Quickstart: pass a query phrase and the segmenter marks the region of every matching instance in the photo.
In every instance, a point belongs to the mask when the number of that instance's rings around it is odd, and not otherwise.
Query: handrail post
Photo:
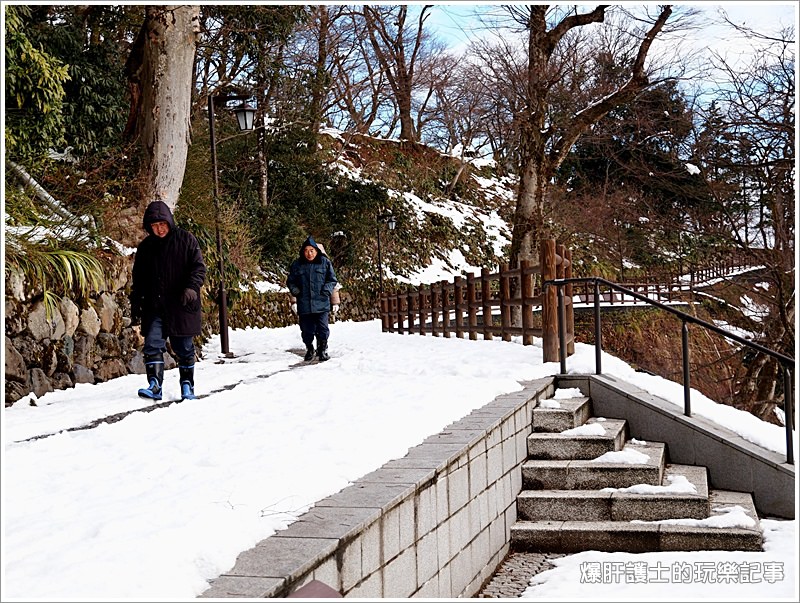
[[[560,374],[566,374],[566,355],[567,351],[566,346],[566,323],[563,285],[557,285],[558,313],[559,354],[560,368]]]
[[[794,414],[793,405],[793,384],[790,370],[788,365],[783,365],[784,379],[784,418],[786,433],[786,456],[788,464],[794,464],[793,443]]]
[[[574,311],[574,294],[572,280],[572,256],[571,251],[562,245],[564,251],[563,256],[565,265],[564,272],[564,276],[567,281],[564,291],[567,300],[565,322],[568,337],[567,352],[570,356],[575,353],[575,334]]]
[[[691,416],[690,388],[689,375],[689,355],[688,332],[688,325],[685,319],[682,323],[682,345],[683,367],[684,393],[684,412],[685,416]]]
[[[594,317],[595,339],[595,347],[596,375],[602,375],[601,362],[602,332],[601,333],[600,311],[599,280],[594,279]]]

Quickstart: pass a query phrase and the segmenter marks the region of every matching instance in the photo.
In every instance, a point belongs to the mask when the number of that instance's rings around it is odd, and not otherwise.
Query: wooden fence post
[[[474,273],[469,273],[467,276],[467,303],[469,338],[471,340],[477,340],[477,317],[476,300],[475,277]]]
[[[408,330],[409,334],[413,333],[414,329],[415,315],[413,299],[413,287],[409,286],[407,289],[406,298],[407,296],[407,308]]]
[[[508,274],[509,264],[502,264],[500,267],[500,288],[501,332],[503,341],[511,341],[511,335],[508,330],[511,326],[511,319],[510,294],[510,278]]]
[[[492,334],[490,329],[493,325],[491,298],[491,291],[490,272],[486,267],[481,270],[482,312],[483,316],[484,336],[484,340],[492,340]]]
[[[440,307],[439,296],[436,287],[437,283],[432,283],[430,286],[430,297],[431,319],[431,332],[433,336],[439,336],[439,305]]]
[[[386,293],[386,301],[388,305],[389,315],[389,326],[392,333],[394,333],[396,329],[397,321],[397,315],[395,311],[397,308],[397,296],[393,294]]]
[[[417,287],[418,310],[419,324],[419,331],[421,335],[425,335],[426,325],[426,320],[427,316],[426,311],[426,295],[423,287],[421,285]]]
[[[381,292],[379,300],[379,306],[381,318],[383,332],[391,331],[390,326],[388,303],[387,297],[385,292]]]
[[[543,362],[559,362],[558,350],[557,305],[557,292],[555,286],[549,286],[543,290],[542,321],[543,356]],[[542,281],[556,279],[556,249],[555,240],[549,239],[541,242],[541,259]]]
[[[397,317],[398,333],[403,334],[404,332],[404,297],[399,292],[395,292],[394,296],[395,296],[397,307]]]
[[[454,310],[456,334],[456,338],[464,338],[463,317],[463,278],[457,275],[454,279]]]
[[[522,339],[523,345],[533,345],[533,336],[531,332],[533,328],[533,309],[530,301],[533,296],[533,275],[529,272],[532,263],[528,260],[523,260],[520,264],[521,297],[522,329]]]
[[[441,293],[442,324],[442,333],[444,338],[450,338],[450,322],[448,282],[445,280],[440,281]]]

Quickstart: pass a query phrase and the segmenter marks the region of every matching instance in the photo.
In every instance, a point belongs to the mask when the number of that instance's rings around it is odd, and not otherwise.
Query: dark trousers
[[[329,312],[323,312],[319,313],[299,314],[299,323],[302,335],[302,341],[307,345],[312,344],[315,336],[319,339],[328,340],[330,331],[328,324]]]
[[[143,354],[146,356],[161,356],[166,350],[166,340],[163,334],[162,319],[157,316],[153,321],[148,332],[146,333]],[[168,336],[173,350],[177,354],[179,362],[190,360],[193,364],[195,356],[195,350],[192,337],[186,337]]]

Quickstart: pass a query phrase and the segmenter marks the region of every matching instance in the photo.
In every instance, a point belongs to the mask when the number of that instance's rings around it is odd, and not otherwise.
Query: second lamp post
[[[219,282],[218,298],[221,353],[229,355],[228,323],[227,316],[227,299],[225,287],[224,264],[221,234],[219,220],[219,183],[217,162],[215,128],[215,103],[219,102],[223,106],[230,101],[240,101],[239,105],[233,110],[236,115],[240,131],[253,131],[255,109],[245,103],[252,95],[217,95],[209,94],[208,99],[208,111],[213,180],[214,186],[213,190],[214,216],[216,239],[216,246],[218,258]]]
[[[390,213],[381,214],[377,219],[377,241],[379,277],[379,291],[381,295],[384,293],[382,260],[381,251],[381,225],[386,223],[390,231],[394,231],[396,224],[395,216]]]

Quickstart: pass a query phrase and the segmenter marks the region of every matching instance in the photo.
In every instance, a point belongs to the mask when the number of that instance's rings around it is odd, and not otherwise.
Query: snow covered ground
[[[520,382],[559,373],[559,363],[543,363],[541,345],[523,346],[518,342],[474,341],[382,333],[379,322],[341,322],[331,325],[331,361],[306,366],[298,354],[302,348],[298,328],[232,330],[229,337],[233,359],[221,358],[218,338],[204,347],[205,359],[197,364],[196,390],[203,397],[144,412],[133,412],[113,423],[80,430],[97,419],[142,408],[148,403],[135,396],[145,377],[136,375],[21,400],[3,412],[2,517],[4,530],[2,600],[188,600],[205,591],[208,580],[231,568],[238,553],[286,526],[318,500],[341,489],[502,393],[521,390]],[[764,520],[766,548],[763,553],[726,552],[626,554],[587,552],[558,559],[556,568],[537,576],[524,597],[573,600],[797,600],[796,521]],[[733,408],[720,406],[693,391],[693,410],[776,452],[784,453],[784,430]],[[682,386],[637,372],[613,356],[603,356],[603,370],[682,406]],[[594,347],[578,344],[568,363],[569,372],[594,372]],[[177,368],[166,373],[165,400],[179,399]]]

